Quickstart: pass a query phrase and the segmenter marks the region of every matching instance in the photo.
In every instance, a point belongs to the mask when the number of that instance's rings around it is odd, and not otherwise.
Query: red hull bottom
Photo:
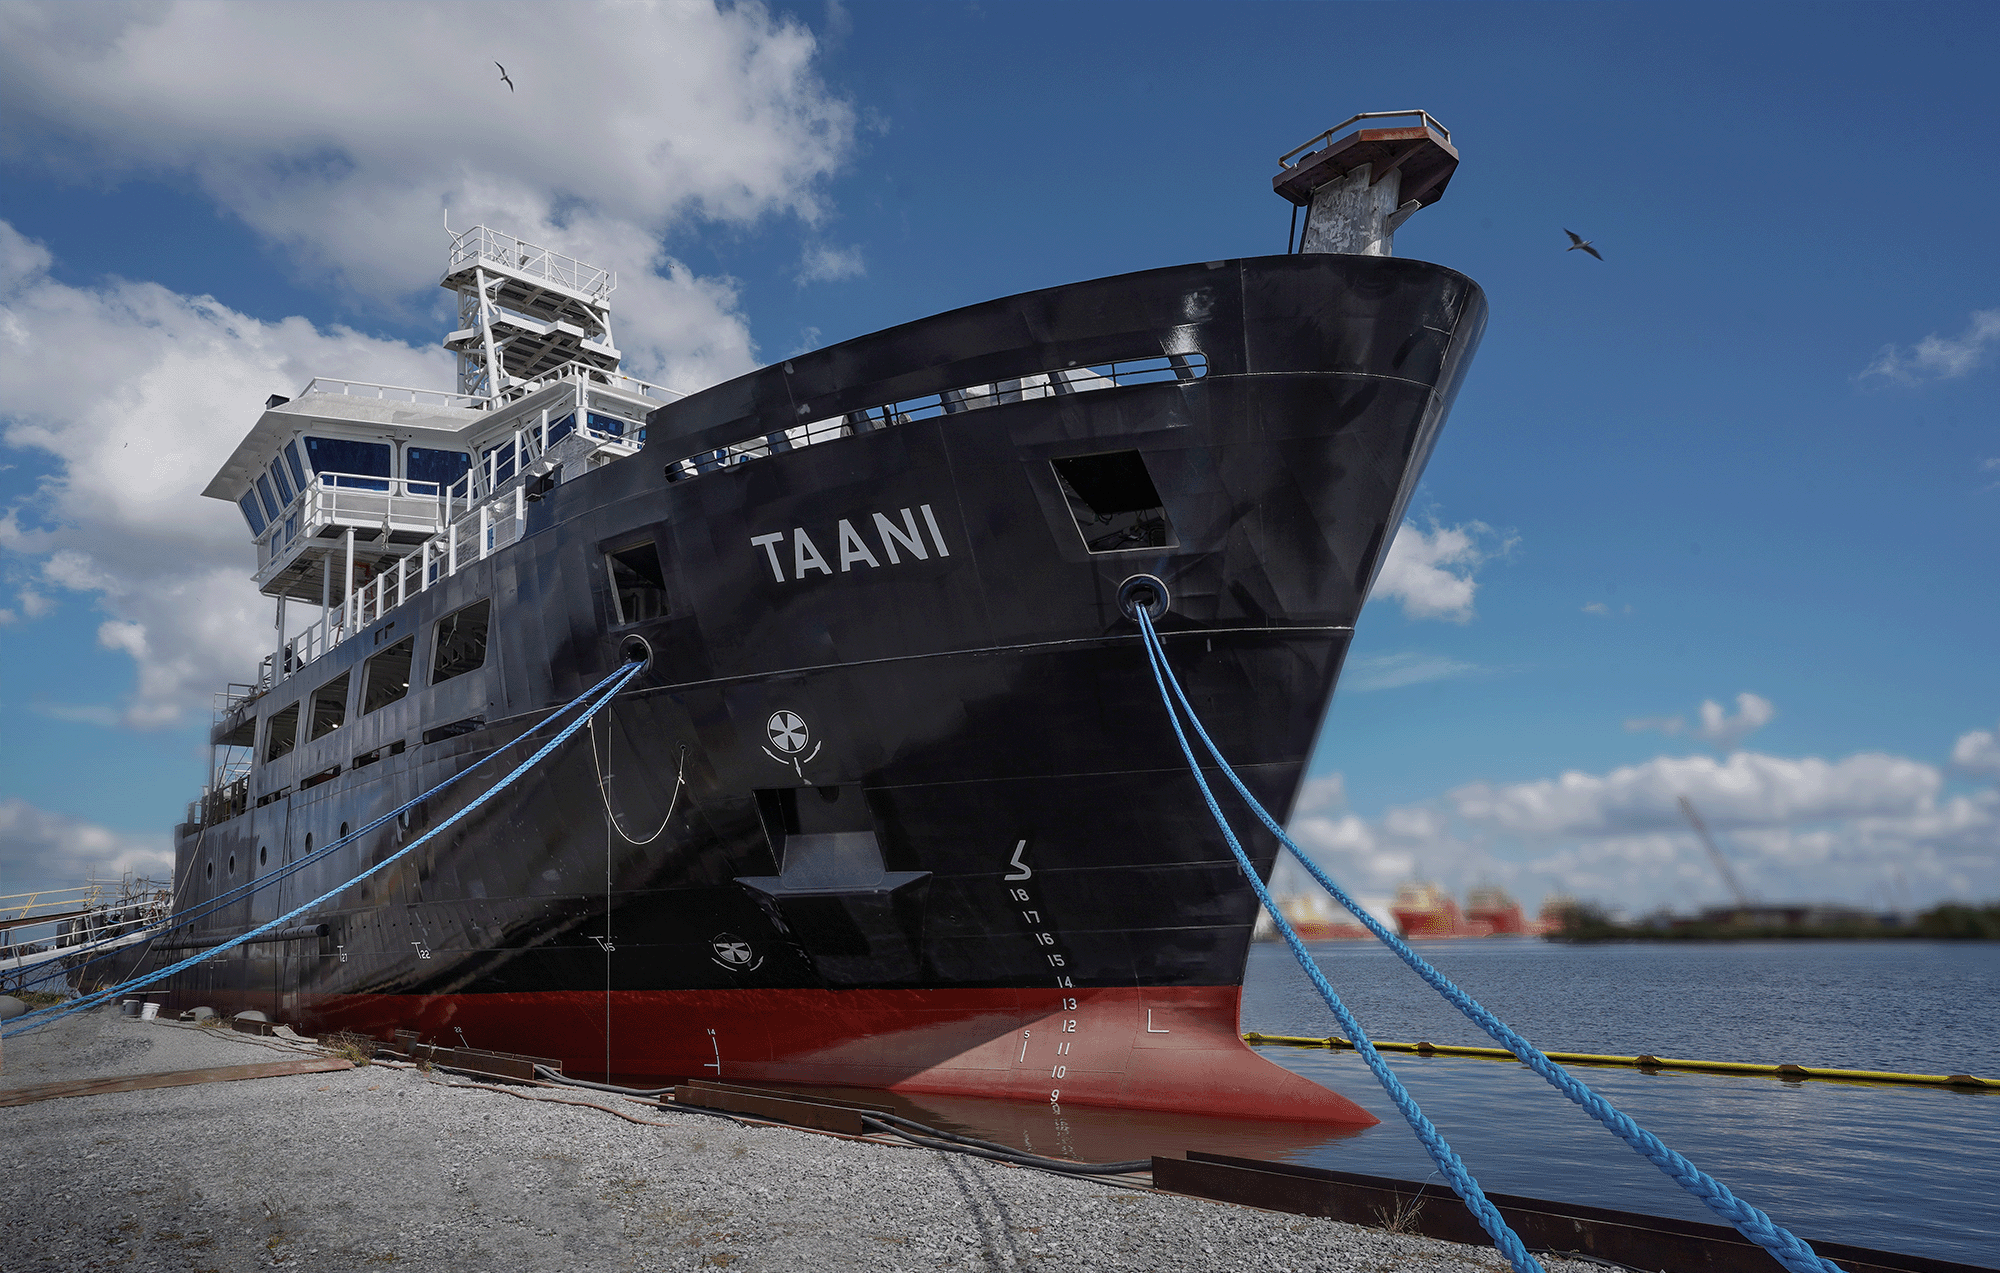
[[[315,1029],[344,1029],[385,1038],[396,1028],[417,1029],[425,1040],[557,1057],[575,1077],[615,1075],[623,1082],[710,1079],[818,1084],[1357,1126],[1380,1121],[1352,1101],[1259,1057],[1238,1037],[1239,986],[1140,989],[814,990],[587,992],[414,996],[343,996],[307,1005],[276,1004],[279,1015]]]

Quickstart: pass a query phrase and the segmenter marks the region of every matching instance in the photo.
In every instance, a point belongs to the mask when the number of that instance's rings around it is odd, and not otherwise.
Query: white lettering
[[[900,542],[917,560],[927,560],[929,554],[923,543],[912,511],[906,508],[901,510],[907,534],[881,513],[873,514],[874,521],[882,539],[891,564],[901,564],[896,545]]]
[[[842,519],[839,523],[840,555],[840,569],[842,573],[848,572],[854,562],[860,561],[871,567],[880,567],[879,562],[848,520]]]
[[[795,578],[802,579],[805,572],[810,569],[831,575],[833,571],[810,539],[803,527],[795,529],[793,533],[795,556]]]
[[[782,532],[753,537],[750,542],[755,546],[761,547],[765,550],[776,581],[781,583],[786,581],[776,545],[782,542],[785,537]]]
[[[921,509],[937,549],[938,557],[944,558],[949,556],[949,552],[944,543],[937,520],[929,504],[923,504]]]

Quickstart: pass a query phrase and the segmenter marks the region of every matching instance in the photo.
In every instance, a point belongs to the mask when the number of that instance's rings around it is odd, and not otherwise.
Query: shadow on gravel
[[[948,1154],[938,1155],[940,1165],[958,1190],[965,1203],[965,1213],[972,1221],[980,1236],[981,1254],[990,1268],[1012,1268],[1022,1263],[1025,1258],[1015,1235],[1012,1215],[990,1182],[984,1179],[976,1164]]]

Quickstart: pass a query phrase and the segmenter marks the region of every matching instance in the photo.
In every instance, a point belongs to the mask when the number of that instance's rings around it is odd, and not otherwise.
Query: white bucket
[[[146,1021],[156,1020],[161,1006],[156,1002],[147,1001],[142,1004],[140,1010],[140,1019]]]
[[[119,1014],[124,1017],[137,1017],[139,1013],[139,1001],[135,999],[122,1000],[119,1006]]]

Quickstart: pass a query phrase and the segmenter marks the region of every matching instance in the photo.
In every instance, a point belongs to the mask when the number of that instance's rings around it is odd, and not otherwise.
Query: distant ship
[[[1492,931],[1489,924],[1468,920],[1452,897],[1431,881],[1410,881],[1401,886],[1390,909],[1402,936],[1412,939],[1426,939],[1488,936]]]
[[[1472,889],[1468,895],[1467,922],[1475,926],[1482,924],[1487,926],[1489,936],[1524,936],[1529,934],[1530,926],[1519,904],[1501,888],[1491,885],[1483,885]]]
[[[1307,941],[1346,940],[1373,940],[1373,934],[1366,928],[1350,919],[1336,908],[1328,896],[1321,893],[1301,893],[1273,897],[1280,911],[1301,939]],[[1268,914],[1260,912],[1254,934],[1256,941],[1277,941],[1279,937],[1276,926]]]

